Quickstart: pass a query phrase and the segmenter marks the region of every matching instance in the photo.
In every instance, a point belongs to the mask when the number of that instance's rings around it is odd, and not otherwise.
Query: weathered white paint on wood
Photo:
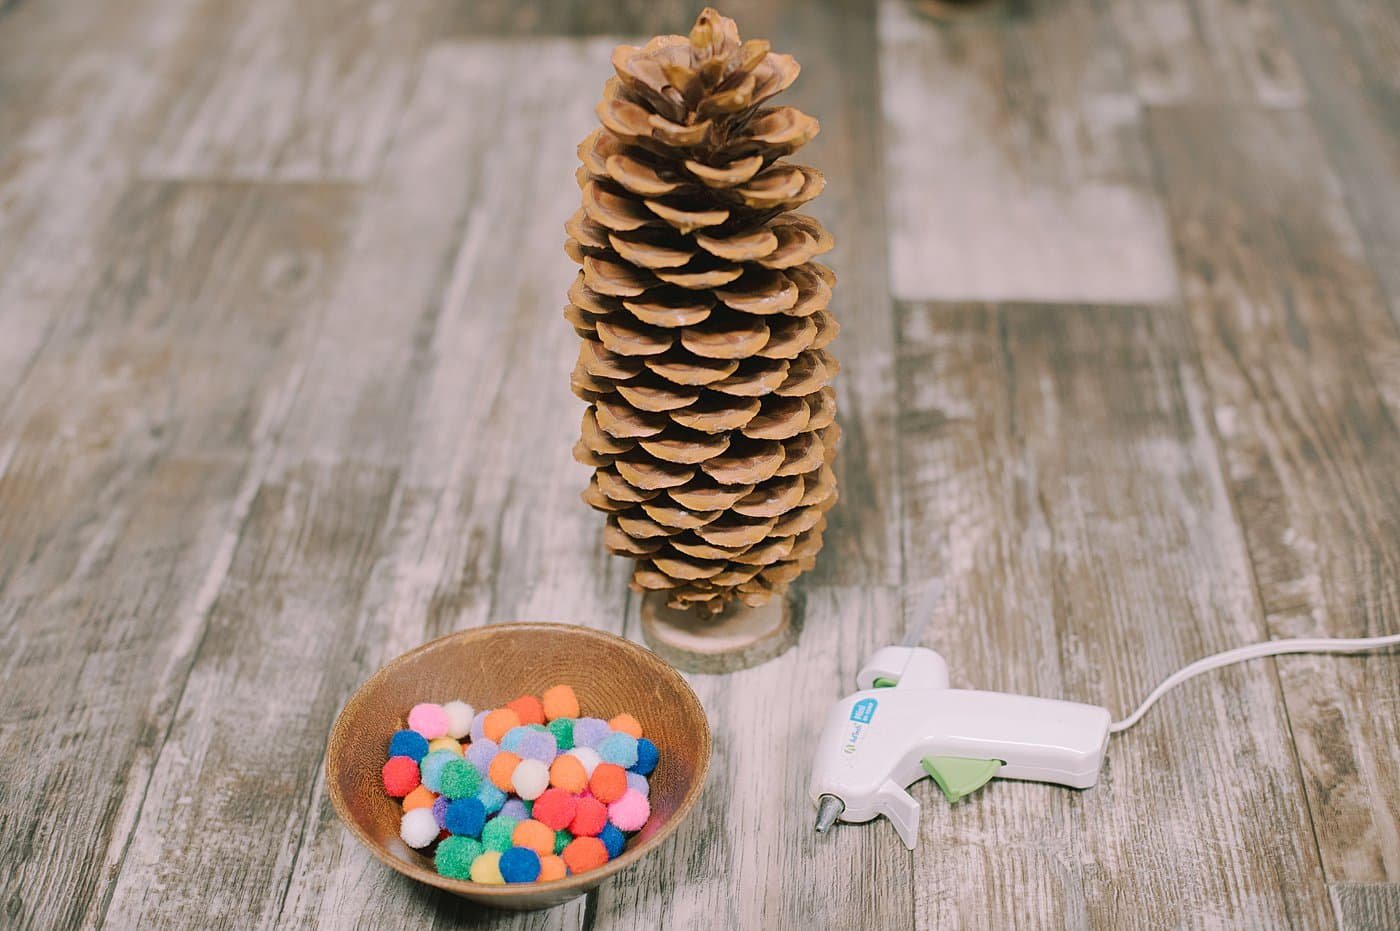
[[[1020,17],[985,16],[942,25],[915,16],[903,0],[885,0],[879,5],[891,277],[894,296],[901,299],[1156,302],[1173,298],[1176,287],[1166,232],[1142,140],[1141,110],[1107,22],[1088,0],[1065,0]]]

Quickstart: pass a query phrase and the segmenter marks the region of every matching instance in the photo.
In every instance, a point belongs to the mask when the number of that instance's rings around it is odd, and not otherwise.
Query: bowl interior
[[[672,832],[694,803],[703,784],[710,751],[710,736],[702,705],[680,675],[651,652],[627,640],[592,629],[559,624],[508,624],[463,631],[431,642],[393,661],[368,680],[349,701],[333,725],[327,753],[327,779],[334,806],[355,834],[385,863],[414,879],[501,907],[540,907],[575,897],[640,858]],[[390,736],[404,726],[407,711],[417,702],[463,699],[478,709],[498,707],[524,694],[540,695],[547,687],[568,683],[578,695],[582,715],[607,719],[630,711],[660,751],[660,762],[650,779],[651,817],[641,831],[629,838],[627,851],[599,869],[553,882],[511,886],[489,886],[444,878],[435,872],[431,857],[406,846],[398,835],[402,806],[384,793],[380,777]]]

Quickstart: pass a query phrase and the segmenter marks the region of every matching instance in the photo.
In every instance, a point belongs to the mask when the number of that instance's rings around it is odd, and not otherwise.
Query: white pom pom
[[[516,767],[512,776],[512,781],[515,792],[523,799],[532,801],[537,798],[549,787],[549,770],[544,762],[534,759],[524,759]]]
[[[585,747],[577,747],[567,752],[571,755],[578,759],[583,766],[588,777],[591,778],[596,768],[602,760],[599,754],[591,748]]]
[[[464,701],[456,700],[445,703],[442,707],[448,716],[449,722],[448,735],[459,740],[468,735],[475,712],[472,706]]]
[[[438,836],[440,832],[436,820],[430,807],[412,809],[404,814],[401,822],[400,837],[412,848],[419,849],[429,846]]]

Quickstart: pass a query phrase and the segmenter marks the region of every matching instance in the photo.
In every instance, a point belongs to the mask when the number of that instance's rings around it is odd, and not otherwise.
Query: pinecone
[[[734,599],[761,606],[814,564],[837,492],[831,465],[839,436],[831,380],[839,366],[825,350],[839,329],[828,307],[835,278],[829,269],[810,260],[831,248],[832,239],[814,218],[789,212],[819,194],[825,183],[819,171],[783,159],[818,133],[818,121],[791,107],[761,107],[798,77],[798,63],[760,39],[741,43],[734,21],[706,8],[687,37],[661,35],[640,48],[619,45],[598,111],[602,126],[580,143],[582,207],[566,224],[566,252],[583,267],[569,291],[565,315],[583,340],[571,385],[588,404],[574,456],[596,470],[583,500],[608,514],[603,542],[612,552],[636,558],[633,589],[667,591],[669,605],[719,613]]]

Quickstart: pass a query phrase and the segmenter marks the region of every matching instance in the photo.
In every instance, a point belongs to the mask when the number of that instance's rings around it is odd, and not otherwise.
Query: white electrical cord
[[[1132,714],[1110,726],[1109,733],[1121,733],[1136,724],[1153,704],[1174,687],[1204,672],[1246,660],[1283,654],[1312,653],[1346,653],[1363,652],[1390,646],[1400,645],[1400,634],[1366,638],[1299,638],[1258,643],[1226,651],[1198,660],[1172,674],[1154,689]]]

